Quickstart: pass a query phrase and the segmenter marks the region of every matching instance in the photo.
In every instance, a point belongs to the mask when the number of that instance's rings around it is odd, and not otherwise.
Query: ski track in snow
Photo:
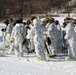
[[[29,59],[28,57],[29,61],[27,61],[27,57],[25,54],[25,57],[21,58],[20,59],[16,57],[13,55],[8,55],[5,50],[5,52],[1,51],[5,48],[2,47],[4,47],[4,43],[2,39],[2,33],[0,30],[0,75],[76,75],[76,61],[63,61],[65,60],[60,58],[50,59],[50,61],[46,62],[48,61],[36,61],[34,57],[36,56],[32,55],[28,55]],[[60,18],[54,17],[56,20],[60,20],[60,23],[62,23],[64,18],[63,16],[62,19],[59,17]],[[4,27],[5,25],[2,23],[0,23],[0,29]]]

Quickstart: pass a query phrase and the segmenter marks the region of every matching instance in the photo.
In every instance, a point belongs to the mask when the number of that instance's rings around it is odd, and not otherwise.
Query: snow
[[[1,63],[0,70],[0,75],[51,75],[49,74],[54,75],[75,75],[76,73],[76,69],[75,71],[76,67],[76,62],[74,61],[67,61],[69,62],[65,61],[59,61],[61,62],[57,61],[55,62],[51,61],[49,62],[39,61],[41,62],[33,61],[28,61],[24,60],[27,58],[20,60],[19,59],[12,57],[13,58],[7,57],[0,57],[0,65]]]
[[[55,58],[50,58],[49,61],[36,61],[35,56],[35,54],[29,54],[28,57],[25,53],[25,56],[21,58],[19,58],[13,55],[14,54],[8,55],[7,53],[8,51],[3,52],[2,50],[4,49],[3,46],[4,48],[3,44],[4,45],[2,33],[0,30],[0,39],[1,37],[0,42],[0,75],[76,75],[76,69],[75,71],[76,67],[76,61],[64,61],[64,56]],[[55,17],[55,19],[60,20],[61,24],[63,21],[64,17],[58,17],[60,18],[56,17],[58,18]],[[1,23],[0,24],[0,29],[4,27],[5,25]],[[29,61],[26,60],[29,59]]]

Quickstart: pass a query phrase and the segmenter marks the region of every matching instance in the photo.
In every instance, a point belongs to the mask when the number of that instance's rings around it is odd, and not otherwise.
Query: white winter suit
[[[49,26],[47,33],[47,37],[49,37],[51,41],[50,49],[49,53],[50,51],[50,55],[56,55],[57,53],[57,28],[55,24],[56,23],[51,23]]]
[[[74,30],[74,26],[73,23],[69,23],[66,27],[65,29],[66,33],[65,39],[67,40],[68,44],[68,55],[71,59],[72,58],[76,57],[76,34]]]
[[[63,32],[62,32],[60,24],[58,24],[57,27],[57,48],[58,52],[62,52],[63,42]]]
[[[8,23],[7,29],[5,35],[6,46],[7,45],[9,45],[9,47],[11,43],[10,40],[13,27],[13,24],[11,22],[9,25]]]
[[[44,36],[43,31],[44,33],[45,28],[42,24],[41,20],[39,20],[35,19],[33,22],[34,26],[31,31],[30,37],[33,37],[34,41],[35,48],[36,56],[40,58],[40,60],[45,60],[45,51],[46,51],[44,43]]]
[[[31,36],[30,38],[30,33],[34,26],[32,26],[31,23],[29,27],[32,28],[28,31],[27,38],[28,40],[29,38],[29,51],[31,51],[35,49],[34,44],[33,38]]]
[[[25,27],[21,22],[21,24],[17,23],[13,29],[12,33],[11,38],[14,43],[15,49],[15,53],[16,55],[21,54],[23,54],[23,45],[22,44],[26,36]]]

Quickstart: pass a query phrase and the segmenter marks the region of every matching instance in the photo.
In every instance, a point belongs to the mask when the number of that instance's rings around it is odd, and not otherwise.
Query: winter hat
[[[73,18],[66,18],[65,17],[64,22],[69,23],[69,22],[73,22]]]
[[[50,23],[52,23],[56,20],[54,18],[50,18]]]
[[[55,24],[58,25],[59,23],[58,19],[57,21],[56,19]]]
[[[31,21],[34,21],[32,20],[36,19],[35,15],[34,17],[31,17]]]
[[[20,20],[16,20],[16,23],[20,23]]]
[[[49,23],[50,19],[51,18],[45,18],[43,22],[45,22]]]

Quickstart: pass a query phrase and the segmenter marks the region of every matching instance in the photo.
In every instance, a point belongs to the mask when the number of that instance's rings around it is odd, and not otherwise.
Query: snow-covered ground
[[[0,30],[0,75],[76,75],[76,61],[64,61],[64,56],[60,57],[54,58],[49,59],[49,61],[36,61],[35,56],[35,54],[29,54],[28,57],[25,53],[25,56],[23,58],[19,58],[15,57],[12,53],[12,55],[8,55],[7,53],[8,51],[3,52],[2,49],[4,49],[3,46],[4,48],[3,44],[4,45],[2,32]],[[62,24],[64,17],[60,18],[61,17],[57,18],[55,17],[56,20],[60,20],[60,24],[61,22]],[[0,29],[4,27],[4,24],[0,23]],[[26,60],[29,59],[29,61]]]
[[[54,61],[47,62],[41,61],[43,62],[32,61],[28,61],[24,60],[27,58],[20,60],[16,59],[18,58],[12,57],[13,58],[9,57],[0,57],[0,65],[1,63],[0,68],[0,75],[76,75],[76,62],[74,61],[58,61],[54,62]]]

